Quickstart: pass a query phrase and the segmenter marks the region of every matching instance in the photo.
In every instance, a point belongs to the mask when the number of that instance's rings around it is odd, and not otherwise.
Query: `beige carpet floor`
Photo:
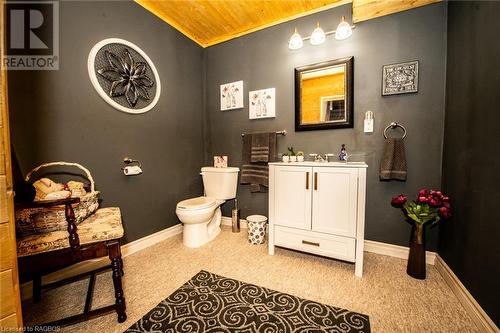
[[[162,242],[125,258],[124,263],[125,268],[124,287],[126,299],[128,320],[122,324],[118,324],[114,313],[79,324],[63,328],[62,332],[122,332],[202,269],[214,273],[330,305],[344,308],[369,315],[373,332],[479,332],[448,286],[433,266],[428,266],[427,280],[417,280],[405,275],[406,264],[404,260],[365,252],[364,277],[360,279],[354,276],[354,265],[338,261],[278,248],[274,256],[267,255],[267,244],[259,246],[251,245],[246,241],[246,229],[236,235],[226,228],[216,240],[198,249],[184,248],[180,235]],[[42,302],[35,305],[28,301],[23,304],[23,315],[26,325],[44,322],[80,312],[84,303],[87,281],[82,281],[54,290],[43,292]],[[110,272],[106,272],[97,279],[94,307],[114,301]]]

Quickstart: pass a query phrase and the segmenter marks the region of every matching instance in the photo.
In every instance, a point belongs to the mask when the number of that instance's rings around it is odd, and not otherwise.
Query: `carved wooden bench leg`
[[[112,272],[112,276],[115,292],[115,300],[116,310],[118,317],[118,322],[120,323],[124,322],[127,318],[125,310],[126,310],[125,300],[123,292],[122,281],[122,272],[120,244],[118,241],[112,243],[108,243],[107,245],[109,257],[111,261]]]
[[[123,260],[120,256],[120,261],[119,259],[120,265],[120,271],[122,278],[124,275],[124,271],[123,266],[124,268],[123,264]]]

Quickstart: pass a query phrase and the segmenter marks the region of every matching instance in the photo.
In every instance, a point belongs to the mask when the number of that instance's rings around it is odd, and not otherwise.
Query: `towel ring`
[[[399,127],[403,129],[404,133],[402,137],[403,140],[406,137],[407,133],[407,132],[406,128],[402,125],[396,122],[391,122],[390,125],[385,128],[383,134],[385,139],[389,138],[387,136],[387,135],[386,131],[390,128],[393,129],[397,127]]]

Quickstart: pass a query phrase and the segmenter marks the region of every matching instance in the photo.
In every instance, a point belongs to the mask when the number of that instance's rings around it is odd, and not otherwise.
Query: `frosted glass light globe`
[[[352,35],[352,29],[349,23],[345,21],[345,17],[343,16],[336,30],[335,37],[336,40],[344,40],[348,38]]]
[[[289,41],[288,48],[291,50],[295,50],[299,49],[303,46],[303,42],[302,38],[298,32],[296,28],[295,30],[291,37]]]
[[[319,25],[319,21],[317,24],[317,26],[312,33],[310,39],[310,43],[313,45],[319,45],[325,42],[326,38],[325,32],[323,30]]]

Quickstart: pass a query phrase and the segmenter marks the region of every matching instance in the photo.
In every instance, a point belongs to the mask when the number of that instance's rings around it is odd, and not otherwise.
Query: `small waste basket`
[[[247,217],[248,231],[248,239],[251,244],[257,245],[265,243],[265,239],[267,223],[267,217],[260,215],[251,215]]]

